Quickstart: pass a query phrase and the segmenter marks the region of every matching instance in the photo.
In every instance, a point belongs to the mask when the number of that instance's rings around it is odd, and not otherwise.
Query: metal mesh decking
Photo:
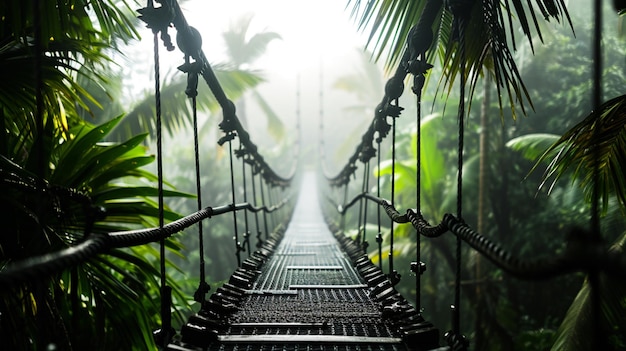
[[[417,313],[395,290],[384,274],[367,259],[353,241],[341,236],[334,236],[328,228],[319,209],[314,175],[307,174],[304,179],[300,196],[290,224],[282,237],[277,234],[243,264],[233,275],[229,283],[216,291],[198,314],[191,317],[181,331],[182,338],[169,346],[169,350],[390,350],[428,350],[438,347],[438,332]]]

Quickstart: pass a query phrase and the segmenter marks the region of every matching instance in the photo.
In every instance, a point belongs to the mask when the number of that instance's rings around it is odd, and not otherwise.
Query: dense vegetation
[[[134,9],[142,5],[129,1],[42,1],[4,1],[0,6],[0,68],[4,78],[0,83],[0,149],[0,200],[7,205],[0,214],[4,229],[0,241],[0,268],[27,257],[54,252],[81,241],[87,228],[94,234],[157,225],[156,178],[149,147],[153,142],[153,97],[150,92],[127,99],[122,88],[124,68],[111,60],[126,49],[126,44],[139,39]],[[527,258],[561,251],[564,235],[572,226],[587,226],[589,202],[578,185],[586,182],[575,172],[562,172],[564,180],[539,190],[544,164],[529,172],[545,149],[590,113],[591,20],[576,12],[571,14],[576,38],[568,27],[543,31],[544,46],[519,43],[515,58],[535,110],[524,117],[520,107],[503,108],[494,86],[477,87],[468,121],[465,170],[465,220],[475,224],[482,215],[480,231]],[[40,281],[33,281],[0,292],[0,339],[8,349],[42,349],[51,343],[60,349],[155,349],[151,331],[159,325],[158,249],[149,245],[114,251]],[[549,348],[575,350],[575,341],[586,339],[584,320],[585,286],[572,303],[585,277],[579,273],[548,282],[521,282],[508,277],[466,249],[467,264],[463,268],[463,327],[477,350],[545,350]],[[453,207],[456,145],[454,108],[460,98],[444,82],[435,94],[442,67],[453,70],[450,60],[436,63],[422,106],[433,113],[421,126],[430,150],[422,153],[422,169],[430,178],[421,184],[423,211],[428,218],[439,218]],[[190,120],[189,104],[184,95],[184,75],[165,78],[162,98],[168,99],[166,128],[172,135],[165,162],[178,165],[166,175],[166,221],[193,211],[195,186],[191,145],[174,141],[186,138]],[[450,238],[422,242],[422,260],[428,264],[422,287],[423,314],[443,330],[449,329],[448,306],[452,300],[453,245]],[[257,58],[240,52],[261,53],[268,42],[280,37],[275,33],[263,33],[245,49],[247,22],[225,36],[230,42],[233,62],[216,71],[233,99],[263,80],[240,66]],[[169,269],[180,321],[191,311],[189,300],[198,283],[195,273],[199,260],[194,230],[168,243],[168,256],[180,269]],[[414,207],[415,181],[415,126],[411,119],[416,105],[407,93],[400,105],[407,107],[399,121],[396,203],[405,208]],[[231,221],[213,220],[207,252],[207,273],[210,283],[225,279],[235,266]],[[626,50],[615,34],[615,15],[607,10],[603,101],[623,96]],[[602,226],[605,242],[620,251],[624,240],[624,197],[618,184],[606,188]],[[624,284],[605,278],[603,304],[609,313],[605,318],[613,346],[624,348]],[[408,268],[415,252],[414,233],[406,225],[396,229],[396,266],[403,276],[399,288],[408,299],[414,296],[414,284]],[[229,203],[229,180],[225,173],[206,172],[202,180],[205,198],[218,205]],[[222,150],[214,147],[215,122],[202,126],[204,161],[215,170],[227,164]],[[269,132],[282,141],[284,128],[268,109]],[[479,158],[488,158],[487,188],[479,189]],[[389,161],[382,164],[383,196],[389,193]],[[487,196],[486,208],[481,216],[474,201],[482,190]],[[615,121],[625,120],[620,100],[616,103]],[[209,112],[216,107],[213,100],[201,100],[202,108]],[[480,149],[479,134],[488,134],[487,148]],[[377,261],[373,233],[369,239],[372,258]],[[624,122],[620,122],[615,139],[623,139]],[[41,16],[34,15],[33,4],[41,3]],[[399,22],[384,22],[391,34]],[[612,155],[621,158],[625,146],[620,145]],[[408,2],[420,5],[403,15],[416,14],[423,2]],[[481,113],[488,116],[487,125],[479,125]],[[450,33],[443,32],[441,42],[444,48]],[[529,108],[526,95],[517,97]],[[476,77],[483,72],[477,63]],[[101,208],[107,216],[97,217]],[[486,100],[485,110],[478,108]]]

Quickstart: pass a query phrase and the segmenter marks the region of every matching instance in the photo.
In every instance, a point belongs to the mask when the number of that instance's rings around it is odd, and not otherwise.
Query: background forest
[[[118,61],[143,32],[134,10],[144,5],[130,1],[106,1],[95,2],[7,1],[0,5],[0,69],[5,78],[0,83],[2,203],[8,204],[0,215],[5,226],[0,241],[0,268],[21,259],[56,251],[81,241],[88,227],[93,234],[158,225],[153,91],[125,85],[133,74]],[[524,257],[546,256],[563,250],[564,237],[571,227],[588,225],[589,202],[582,187],[581,172],[566,171],[558,182],[544,181],[543,172],[549,159],[536,163],[544,151],[591,112],[592,18],[585,6],[568,6],[575,34],[566,22],[541,24],[543,44],[530,45],[520,37],[514,56],[534,107],[525,113],[500,107],[495,86],[487,80],[474,94],[467,124],[465,171],[465,220],[484,234]],[[52,343],[59,349],[155,349],[151,331],[159,325],[158,247],[148,245],[113,251],[38,282],[30,282],[3,293],[0,302],[0,338],[12,350],[41,349]],[[573,274],[548,281],[532,282],[514,280],[466,248],[463,270],[463,328],[474,350],[584,350],[589,330],[584,323],[584,274]],[[272,42],[280,41],[282,33],[249,30],[252,17],[243,18],[222,34],[229,59],[213,66],[229,97],[237,100],[238,114],[250,124],[253,136],[262,145],[269,163],[285,174],[291,164],[277,162],[280,155],[293,153],[296,135],[292,116],[280,115],[270,107],[272,101],[284,99],[284,95],[274,96],[255,64]],[[422,123],[423,146],[422,169],[429,177],[421,185],[423,212],[427,218],[439,218],[452,207],[455,198],[456,112],[459,96],[439,81],[442,63],[435,61],[421,107],[428,115]],[[171,71],[164,75],[162,93],[165,119],[166,220],[170,221],[197,209],[190,104],[184,93],[186,76]],[[363,61],[355,60],[344,75],[329,82],[336,88],[323,94],[354,95],[340,117],[322,113],[325,165],[330,173],[339,168],[358,140],[384,90],[384,70],[370,62],[370,52],[363,52]],[[453,298],[453,239],[422,240],[422,260],[428,265],[422,280],[424,316],[443,331],[450,329],[449,306]],[[214,99],[199,99],[202,112],[199,129],[203,159],[202,198],[207,207],[231,202],[227,151],[217,146],[219,114]],[[198,308],[192,297],[199,284],[199,254],[196,228],[168,240],[168,280],[174,289],[175,328]],[[396,201],[400,209],[415,207],[415,100],[406,88],[397,136]],[[206,225],[205,255],[207,280],[215,289],[236,267],[232,217],[216,217]],[[626,44],[619,38],[618,19],[612,6],[606,2],[603,44],[603,102],[623,95],[626,72]],[[626,348],[624,311],[626,288],[622,282],[604,280],[603,309],[615,312],[606,317],[614,349]],[[405,225],[395,229],[395,267],[403,277],[397,288],[411,301],[416,294],[409,267],[415,256],[414,231]],[[602,209],[602,230],[607,246],[615,243],[620,250],[624,240],[624,205],[612,197]],[[310,140],[299,159],[308,167],[317,164],[318,140]],[[375,210],[371,209],[368,229],[370,256],[377,263]],[[381,195],[389,194],[390,152],[383,152]],[[389,227],[385,223],[383,248],[388,255]],[[45,16],[37,17],[32,5],[39,3]],[[348,221],[356,229],[356,212],[349,214]],[[251,248],[255,246],[254,232],[260,228],[250,227]],[[200,96],[210,96],[206,85],[200,84]],[[244,228],[244,216],[237,216],[239,232]],[[484,189],[484,201],[478,206],[479,189]],[[370,184],[376,184],[377,170],[372,171]],[[381,150],[391,150],[388,139]],[[106,210],[106,218],[98,217],[101,209]],[[355,183],[351,194],[361,191]],[[32,69],[38,61],[42,70]]]

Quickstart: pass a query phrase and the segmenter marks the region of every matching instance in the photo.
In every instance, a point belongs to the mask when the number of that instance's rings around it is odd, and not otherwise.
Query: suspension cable
[[[232,140],[229,140],[228,143],[229,147],[230,163],[231,192],[232,207],[234,207],[236,203],[235,184],[234,177],[233,156],[234,158],[232,147]],[[241,245],[239,239],[236,211],[233,211],[233,217],[234,235],[235,247],[237,262],[237,267],[241,266],[241,256],[240,258]]]
[[[593,88],[592,107],[596,122],[592,137],[593,139],[592,143],[593,147],[592,152],[594,157],[593,170],[593,177],[590,228],[591,226],[591,241],[597,244],[601,244],[602,240],[601,232],[599,202],[600,202],[600,185],[599,181],[600,169],[600,154],[598,142],[600,141],[600,121],[602,117],[601,105],[602,93],[602,26],[603,22],[602,13],[602,7],[603,1],[596,0],[593,6],[594,20],[593,43]],[[591,322],[593,326],[592,336],[591,341],[600,349],[607,349],[608,345],[602,336],[601,321],[600,280],[599,271],[594,269],[587,272],[590,286],[591,312]]]
[[[396,152],[396,118],[392,117],[392,157],[391,187],[391,205],[395,207],[395,174]],[[390,223],[390,250],[388,259],[389,261],[389,273],[390,277],[394,277],[396,273],[394,269],[394,261],[393,257],[394,251],[394,224],[393,219]],[[398,104],[398,99],[396,99],[396,107]]]
[[[342,235],[345,235],[345,227],[346,223],[345,216],[345,212],[342,212],[341,215],[340,224]],[[348,183],[345,183],[344,188],[344,195],[342,205],[343,207],[347,203],[348,195]]]
[[[466,62],[465,31],[468,13],[471,8],[471,3],[467,9],[461,4],[449,6],[455,17],[457,25],[460,62],[460,79],[459,90],[460,98],[458,109],[458,142],[457,177],[457,216],[459,220],[463,222],[462,208],[463,182],[463,164],[465,109]],[[453,319],[452,324],[453,332],[457,338],[461,338],[460,315],[461,275],[462,246],[462,242],[461,238],[457,236],[456,241],[456,271],[455,276],[454,307],[452,310],[452,315]]]
[[[267,204],[265,200],[264,189],[265,182],[262,181],[263,179],[262,175],[259,176],[259,181],[260,191],[261,195],[262,207],[267,207]],[[268,240],[270,235],[268,227],[267,211],[263,211],[263,218],[265,234],[265,239]]]
[[[266,187],[268,199],[269,206],[273,206],[274,202],[273,197],[273,191],[272,193],[273,188],[268,185],[266,185]],[[269,214],[270,218],[270,228],[272,229],[272,233],[276,228],[277,227],[276,220],[276,212],[273,212]]]
[[[422,115],[421,108],[422,92],[425,81],[424,72],[413,72],[419,74],[414,74],[413,92],[416,96],[416,124],[417,128],[416,133],[417,140],[416,145],[416,209],[417,213],[421,213],[421,113]],[[416,310],[421,313],[421,276],[425,267],[421,261],[421,236],[419,231],[416,236],[416,260],[412,268],[413,273],[416,275]],[[423,54],[421,59],[425,59]]]
[[[156,126],[157,142],[157,167],[158,189],[158,205],[159,229],[162,229],[164,225],[163,174],[162,139],[162,118],[160,82],[159,42],[158,34],[161,28],[152,28],[153,34],[155,94]],[[160,274],[161,296],[161,320],[162,326],[160,336],[163,348],[169,343],[171,324],[171,288],[167,286],[166,279],[165,248],[165,237],[159,241],[160,251]],[[154,5],[152,0],[148,0],[148,7],[153,9]]]
[[[378,232],[377,233],[376,240],[378,248],[379,267],[382,271],[382,244],[383,240],[381,226],[381,206],[377,206],[377,228]],[[380,188],[381,186],[381,149],[380,145],[381,141],[380,135],[377,140],[377,150],[378,148],[377,157],[377,197],[380,198],[381,194]]]
[[[359,201],[358,224],[356,240],[356,242],[360,244],[362,240],[362,236],[361,235],[362,231],[363,213],[364,201],[367,202],[361,197]],[[366,167],[363,167],[363,176],[361,188],[361,194],[364,194],[366,191],[366,183],[365,185],[366,171],[367,173]]]
[[[254,212],[255,221],[255,225],[257,230],[257,238],[256,247],[259,248],[261,247],[263,243],[262,236],[262,231],[260,226],[258,212]],[[249,167],[251,167],[252,180],[251,179],[252,187],[254,204],[256,207],[257,199],[257,194],[256,190],[255,179],[256,173],[252,165]]]
[[[196,182],[197,210],[202,210],[202,192],[200,166],[199,139],[197,108],[197,93],[199,67],[197,64],[193,66],[189,63],[189,56],[186,55],[186,67],[180,70],[188,69],[188,81],[186,93],[191,99],[192,105],[193,123],[194,145],[195,172]],[[200,281],[199,286],[194,295],[195,302],[203,303],[210,288],[206,281],[204,248],[203,231],[202,221],[198,221],[198,241],[200,261],[199,266]]]
[[[244,237],[244,246],[247,250],[249,256],[251,255],[250,238],[250,234],[248,216],[248,211],[244,211],[244,222],[245,230],[243,235]],[[248,202],[247,191],[247,183],[246,168],[245,155],[242,155],[242,166],[243,188],[243,202],[246,203]],[[240,150],[243,150],[243,144],[240,143]]]
[[[366,238],[367,232],[368,202],[366,199],[364,204],[363,227],[363,233],[361,245],[363,249],[364,253],[367,253],[367,249],[368,245]],[[365,186],[364,193],[369,193],[369,184],[370,164],[370,160],[369,158],[365,165]]]

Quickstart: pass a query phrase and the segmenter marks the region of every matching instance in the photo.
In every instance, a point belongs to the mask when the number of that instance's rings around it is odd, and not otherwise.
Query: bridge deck
[[[271,239],[233,274],[229,283],[215,292],[202,310],[191,318],[181,331],[182,339],[168,347],[172,350],[428,350],[438,347],[438,331],[423,319],[395,290],[385,275],[367,259],[353,241],[342,236],[335,237],[327,227],[318,205],[317,188],[314,175],[308,173],[304,178],[296,209],[284,236]]]

